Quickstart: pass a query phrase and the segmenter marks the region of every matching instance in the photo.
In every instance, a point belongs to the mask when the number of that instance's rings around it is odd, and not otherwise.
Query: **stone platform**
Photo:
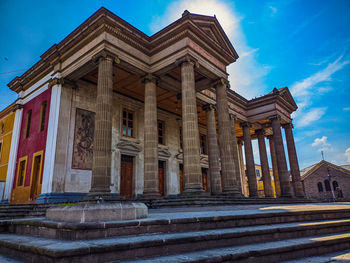
[[[95,223],[65,223],[48,220],[42,218],[7,220],[1,221],[0,248],[0,254],[28,262],[117,262],[131,260],[142,262],[251,262],[258,260],[262,262],[277,262],[308,257],[350,249],[350,203],[336,204],[248,205],[149,209],[149,218],[133,220],[110,221]]]

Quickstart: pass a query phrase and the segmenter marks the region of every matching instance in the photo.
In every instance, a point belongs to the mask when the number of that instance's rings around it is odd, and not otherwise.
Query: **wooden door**
[[[161,196],[164,196],[165,194],[165,176],[164,178],[165,170],[165,162],[163,161],[159,161],[158,164],[159,164],[158,167],[158,173],[159,177],[158,175],[159,183],[159,191]]]
[[[206,168],[202,168],[202,181],[203,189],[206,191],[208,191],[207,176],[207,170]]]
[[[179,175],[180,183],[179,181],[180,185],[180,193],[184,191],[184,183],[183,168],[183,164],[179,164]]]
[[[120,197],[126,199],[131,199],[132,197],[133,177],[133,156],[123,155],[121,157],[121,166],[120,187]]]
[[[31,201],[35,201],[39,196],[41,193],[41,171],[42,155],[40,154],[38,155],[34,155],[34,158],[32,166],[32,171],[31,176],[32,176],[31,180],[30,199]]]

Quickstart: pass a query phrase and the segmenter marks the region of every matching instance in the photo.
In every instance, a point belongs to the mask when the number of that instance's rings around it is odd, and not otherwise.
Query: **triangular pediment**
[[[191,14],[191,19],[198,27],[201,30],[212,40],[217,43],[220,47],[233,56],[237,58],[238,58],[238,55],[227,36],[221,26],[216,17],[205,16],[193,14]]]
[[[297,106],[297,105],[293,98],[293,97],[290,92],[288,88],[289,87],[286,87],[279,89],[280,95],[283,99],[294,107],[295,107],[296,110]]]

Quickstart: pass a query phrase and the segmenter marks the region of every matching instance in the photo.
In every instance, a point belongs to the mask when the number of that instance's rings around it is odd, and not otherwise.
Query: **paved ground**
[[[336,203],[318,203],[292,204],[294,205],[287,204],[283,204],[275,205],[271,204],[263,205],[243,205],[221,206],[214,206],[192,207],[171,208],[167,208],[149,209],[149,218],[179,218],[211,216],[238,215],[250,214],[263,213],[297,211],[323,210],[326,209],[330,210],[335,209],[350,209],[350,202],[344,202],[340,203],[338,202]]]

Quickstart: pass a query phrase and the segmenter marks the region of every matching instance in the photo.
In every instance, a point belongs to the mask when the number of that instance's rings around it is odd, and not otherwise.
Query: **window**
[[[323,186],[321,182],[318,182],[317,187],[318,187],[318,191],[321,192],[323,192]]]
[[[24,184],[26,172],[26,164],[27,158],[25,157],[20,159],[19,158],[19,162],[17,176],[17,186],[23,186]]]
[[[40,115],[39,132],[43,131],[45,128],[46,111],[47,109],[47,103],[46,101],[41,104]]]
[[[331,191],[330,183],[328,179],[326,179],[325,181],[324,179],[325,189],[327,191]]]
[[[261,177],[260,170],[258,169],[256,169],[256,175],[257,177]]]
[[[122,131],[122,135],[128,137],[134,137],[134,129],[133,120],[134,120],[133,116],[133,112],[128,111],[124,109],[123,112],[123,116]]]
[[[200,135],[200,153],[203,154],[207,154],[206,140],[206,136],[201,134]]]
[[[333,186],[333,190],[335,191],[339,186],[337,182],[338,181],[334,181],[332,182]]]
[[[158,142],[159,144],[163,144],[164,146],[165,142],[165,123],[162,121],[158,120],[157,124],[158,126]]]
[[[30,133],[31,119],[32,114],[32,110],[29,110],[27,113],[26,119],[25,130],[25,138],[28,138]]]

